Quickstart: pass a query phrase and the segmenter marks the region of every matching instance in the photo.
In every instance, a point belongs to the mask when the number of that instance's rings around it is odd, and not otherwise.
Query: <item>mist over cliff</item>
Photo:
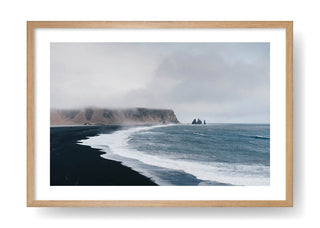
[[[119,109],[112,109],[90,108],[83,109],[64,110],[60,109],[51,109],[50,116],[50,125],[122,125],[145,124],[158,124],[179,123],[179,122],[173,110],[165,109],[153,109],[141,108]]]

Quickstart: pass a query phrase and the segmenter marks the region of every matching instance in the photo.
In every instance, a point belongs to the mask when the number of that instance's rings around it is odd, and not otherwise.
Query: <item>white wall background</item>
[[[319,91],[320,77],[319,67],[320,35],[318,23],[320,19],[319,8],[316,1],[245,0],[223,1],[178,1],[162,0],[157,2],[148,0],[138,1],[106,1],[92,0],[88,1],[76,0],[34,1],[17,1],[13,0],[0,2],[0,26],[1,30],[0,41],[0,95],[1,103],[0,118],[1,122],[0,133],[0,178],[1,182],[0,195],[0,227],[7,227],[32,226],[36,227],[51,227],[66,226],[79,227],[108,226],[171,227],[184,226],[191,227],[204,225],[209,226],[237,227],[241,226],[250,227],[267,227],[271,225],[297,227],[307,226],[316,227],[320,225],[318,220],[319,196],[319,160],[320,156],[319,137],[320,126],[318,119],[320,115],[319,102],[320,95]],[[295,204],[294,208],[26,208],[26,41],[26,20],[294,20],[294,171],[294,190]]]

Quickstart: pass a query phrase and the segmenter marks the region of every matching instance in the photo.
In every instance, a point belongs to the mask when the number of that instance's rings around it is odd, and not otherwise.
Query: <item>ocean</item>
[[[174,124],[172,125],[138,126],[134,127],[124,127],[118,130],[108,134],[103,133],[83,139],[78,141],[78,144],[88,146],[103,151],[101,158],[118,161],[136,171],[149,178],[157,184],[163,186],[208,186],[206,185],[265,186],[270,185],[270,124],[212,124],[202,125],[180,124]],[[103,128],[110,128],[106,126]]]

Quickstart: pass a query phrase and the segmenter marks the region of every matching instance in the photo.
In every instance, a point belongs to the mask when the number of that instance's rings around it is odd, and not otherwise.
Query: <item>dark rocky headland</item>
[[[50,125],[128,125],[151,124],[160,124],[179,123],[179,122],[173,110],[165,109],[155,109],[141,108],[119,109],[112,109],[90,108],[84,108],[86,109],[63,110],[56,109],[52,109],[50,113]]]

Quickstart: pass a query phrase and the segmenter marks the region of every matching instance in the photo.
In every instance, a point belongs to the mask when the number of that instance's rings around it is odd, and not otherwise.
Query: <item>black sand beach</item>
[[[50,127],[50,186],[71,186],[75,185],[90,186],[108,185],[111,186],[138,186],[157,185],[150,180],[150,179],[127,167],[120,164],[120,162],[108,160],[100,157],[100,155],[104,153],[100,151],[87,146],[77,144],[77,141],[85,138],[89,136],[94,136],[100,133],[111,133],[120,128],[117,126],[110,126],[106,127],[102,126],[77,126],[73,127]]]

